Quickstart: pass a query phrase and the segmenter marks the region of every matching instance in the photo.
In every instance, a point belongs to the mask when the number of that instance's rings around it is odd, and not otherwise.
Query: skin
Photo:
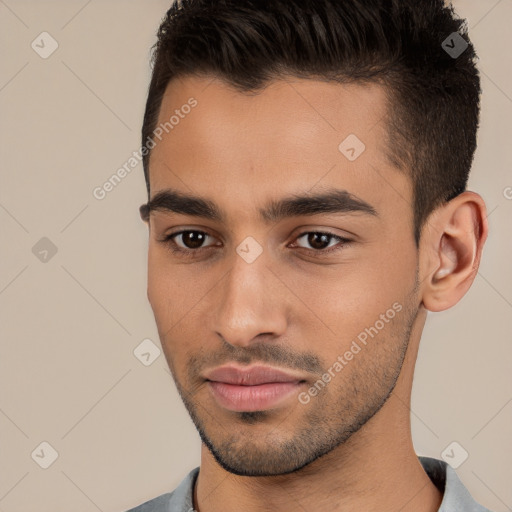
[[[192,96],[199,104],[153,148],[150,164],[151,197],[168,188],[214,201],[227,217],[223,223],[199,217],[155,210],[149,214],[148,293],[165,355],[179,391],[203,441],[199,476],[194,491],[194,508],[201,512],[228,511],[365,510],[437,511],[442,497],[421,467],[413,447],[410,426],[410,399],[415,361],[427,311],[442,311],[456,304],[468,290],[476,274],[487,233],[485,205],[480,195],[467,191],[433,212],[425,225],[418,249],[413,236],[412,184],[408,175],[395,169],[386,158],[386,95],[379,85],[343,85],[293,78],[276,80],[256,96],[238,93],[219,79],[205,76],[174,79],[168,87],[161,106],[159,122],[164,122]],[[213,399],[203,372],[233,361],[243,365],[261,363],[292,371],[304,380],[300,390],[306,391],[349,349],[354,339],[398,302],[402,307],[307,405],[294,396],[273,409],[250,414],[227,410]],[[288,218],[267,224],[258,213],[267,202],[300,193],[318,193],[330,188],[343,189],[371,205],[378,215],[350,212]],[[188,258],[174,254],[164,236],[186,229],[206,232],[202,251]],[[343,156],[337,147],[351,132],[364,142],[366,149],[353,163]],[[250,235],[260,244],[263,252],[249,264],[235,250]],[[322,247],[301,233],[329,232],[352,240],[347,245],[329,238]],[[196,248],[179,235],[173,242],[190,253]],[[320,256],[324,246],[340,249]]]

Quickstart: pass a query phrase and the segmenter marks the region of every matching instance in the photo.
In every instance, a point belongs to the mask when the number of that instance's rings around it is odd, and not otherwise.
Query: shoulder
[[[143,503],[125,512],[193,512],[193,491],[196,479],[199,472],[199,466],[190,472],[182,481],[176,489],[170,493],[166,493]]]
[[[174,492],[170,492],[157,497],[135,507],[130,509],[125,512],[168,512],[172,509],[169,508]]]
[[[443,494],[443,499],[438,512],[454,512],[458,511],[471,512],[492,512],[475,501],[452,467],[445,462],[434,458],[419,456],[420,463],[431,480]]]

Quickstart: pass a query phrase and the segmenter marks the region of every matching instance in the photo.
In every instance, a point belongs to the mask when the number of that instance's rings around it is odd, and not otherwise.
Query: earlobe
[[[420,248],[427,255],[423,257],[423,304],[427,310],[435,312],[445,310],[456,304],[466,293],[473,282],[479,267],[483,246],[487,237],[488,228],[487,224],[485,203],[479,195],[472,192],[464,192],[437,210],[428,220],[429,225],[424,234],[426,238]]]

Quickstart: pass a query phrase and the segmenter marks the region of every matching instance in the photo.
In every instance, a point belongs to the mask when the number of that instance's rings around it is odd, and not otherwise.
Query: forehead
[[[274,81],[257,93],[241,93],[216,77],[184,77],[170,82],[163,99],[158,122],[159,126],[167,126],[152,152],[150,167],[151,196],[169,187],[224,201],[227,196],[232,207],[247,210],[247,205],[264,203],[270,198],[311,191],[316,187],[334,187],[346,190],[376,205],[389,200],[397,202],[397,194],[410,198],[411,190],[408,180],[389,163],[386,156],[387,133],[384,120],[387,112],[386,90],[376,84],[343,84],[306,79],[290,78]],[[168,123],[173,115],[172,128]]]
[[[228,149],[235,153],[234,142],[245,143],[241,149],[247,157],[257,155],[277,154],[289,149],[289,145],[293,146],[293,152],[300,154],[314,146],[315,154],[324,148],[332,148],[332,143],[343,139],[345,135],[355,132],[373,146],[385,133],[384,124],[376,125],[385,117],[387,104],[384,88],[376,84],[343,84],[294,78],[287,78],[271,82],[258,92],[240,92],[219,78],[184,77],[170,81],[163,98],[158,122],[163,125],[193,97],[198,104],[181,118],[178,125],[174,126],[169,134],[176,144],[195,136],[205,151]],[[186,118],[193,120],[185,123]],[[228,139],[228,135],[236,137]]]

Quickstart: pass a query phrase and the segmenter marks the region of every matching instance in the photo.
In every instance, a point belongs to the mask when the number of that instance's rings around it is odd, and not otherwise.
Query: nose
[[[278,337],[286,331],[287,323],[286,312],[288,307],[287,302],[286,288],[267,267],[263,255],[253,262],[249,264],[236,254],[231,268],[220,286],[214,324],[215,331],[229,344],[240,347],[247,347],[262,334],[274,337]]]

